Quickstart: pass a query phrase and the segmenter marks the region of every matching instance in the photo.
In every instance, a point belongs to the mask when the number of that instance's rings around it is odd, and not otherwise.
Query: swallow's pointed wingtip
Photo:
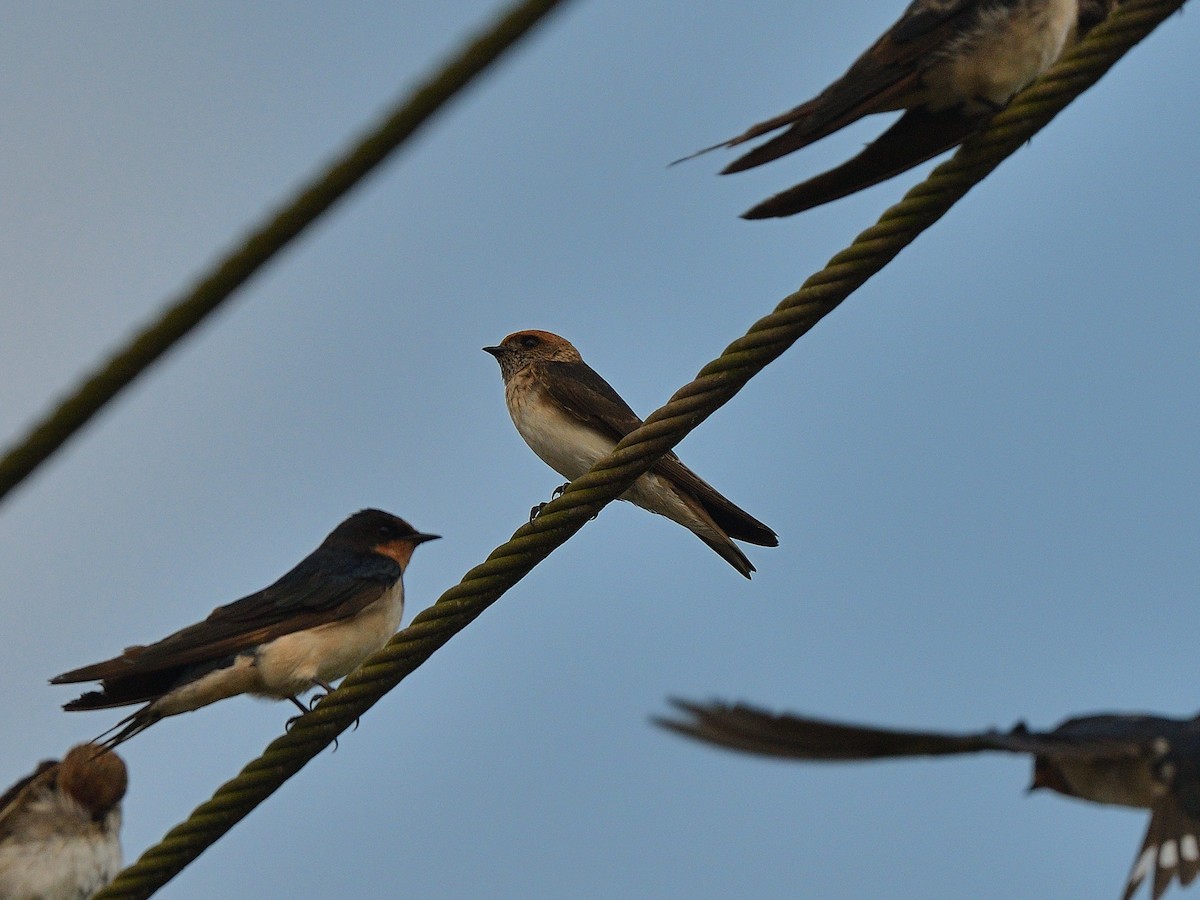
[[[757,569],[736,544],[729,540],[728,547],[720,548],[714,548],[736,571],[749,581]]]
[[[695,723],[678,718],[674,718],[669,714],[656,715],[650,717],[651,723],[660,728],[685,736],[694,736]]]
[[[100,680],[110,674],[109,669],[116,659],[85,666],[56,675],[49,679],[49,683],[54,685],[72,684]]]
[[[689,154],[674,160],[667,164],[667,169],[682,163],[686,162],[713,151],[731,146],[729,141],[724,141],[708,146]]]
[[[787,214],[775,214],[762,210],[766,201],[740,214],[739,218],[748,221],[759,221],[764,219],[781,217]]]
[[[667,702],[678,711],[698,718],[708,709],[717,704],[710,703],[708,707],[679,697],[668,697]]]
[[[965,115],[956,109],[932,113],[920,108],[909,110],[889,128],[854,157],[844,163],[764,200],[741,215],[746,220],[787,217],[801,213],[881,183],[955,147],[986,122],[985,118]]]
[[[713,525],[711,529],[691,529],[696,536],[740,574],[749,580],[752,573],[757,569],[737,544],[729,537],[727,533]]]
[[[750,221],[790,217],[845,197],[871,185],[846,183],[831,185],[832,179],[827,179],[825,173],[770,197],[762,201],[741,214],[740,218]]]
[[[755,161],[751,153],[747,153],[726,165],[719,173],[721,175],[729,175],[748,170],[757,166],[768,160]]]
[[[670,713],[651,716],[651,721],[657,726],[689,738],[711,741],[710,729],[711,717],[718,716],[732,709],[731,705],[723,701],[711,700],[704,704],[675,697],[668,697],[667,702],[674,710]]]
[[[651,720],[654,725],[668,732],[690,739],[703,739],[703,736],[697,723],[677,719],[673,719],[666,716],[654,716]]]

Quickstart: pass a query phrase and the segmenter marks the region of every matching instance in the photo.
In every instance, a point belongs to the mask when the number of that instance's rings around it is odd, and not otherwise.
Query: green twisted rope
[[[962,148],[827,265],[734,343],[586,474],[577,479],[532,522],[523,526],[394,638],[267,749],[117,878],[96,900],[149,897],[294,774],[375,703],[588,521],[589,517],[620,494],[659,457],[741,389],[749,379],[779,355],[949,209],[964,194],[1089,86],[1187,0],[1129,0],[1110,18]]]
[[[210,315],[269,260],[374,169],[448,101],[564,0],[526,0],[519,2],[384,117],[382,121],[256,230],[186,293],[81,384],[0,459],[0,501],[11,492],[133,380]]]

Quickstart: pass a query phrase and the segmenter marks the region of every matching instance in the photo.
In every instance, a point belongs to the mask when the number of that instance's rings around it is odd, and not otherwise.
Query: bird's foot
[[[326,681],[319,679],[313,679],[313,685],[323,690],[314,694],[309,701],[309,710],[314,709],[318,703],[334,690],[333,686]]]
[[[300,715],[294,716],[287,719],[285,723],[285,732],[290,732],[295,723],[309,711],[298,698],[293,696],[286,698],[295,705],[300,711]]]
[[[529,520],[532,523],[541,513],[548,504],[548,502],[544,502],[538,504],[531,508]],[[551,501],[561,496],[571,484],[569,482],[558,486],[552,492]]]
[[[313,695],[309,702],[309,710],[314,709],[318,703],[334,690],[333,686],[327,682],[318,679],[314,679],[314,684],[323,690]],[[351,731],[356,731],[360,723],[360,719],[356,718],[353,723]],[[338,738],[335,737],[333,741],[333,752],[337,751],[339,744]]]

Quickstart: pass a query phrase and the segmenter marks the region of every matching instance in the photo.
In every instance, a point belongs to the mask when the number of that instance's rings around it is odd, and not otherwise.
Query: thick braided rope
[[[248,237],[194,286],[90,376],[0,459],[0,501],[6,496],[139,375],[210,315],[259,269],[382,162],[440,108],[564,0],[521,0],[440,70],[389,112],[383,120]]]
[[[606,457],[568,487],[565,493],[468,573],[319,704],[204,803],[97,896],[97,900],[149,897],[301,768],[385,694],[585,524],[589,517],[617,496],[666,452],[923,231],[974,185],[1077,96],[1098,80],[1120,57],[1184,4],[1185,0],[1128,0],[1123,7],[978,134],[827,265],[732,345]]]

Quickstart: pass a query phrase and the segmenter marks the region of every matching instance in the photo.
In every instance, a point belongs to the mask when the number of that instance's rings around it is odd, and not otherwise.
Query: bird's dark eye
[[[528,349],[531,349],[539,345],[541,341],[538,337],[531,335],[527,335],[522,338],[520,342],[522,346]]]
[[[378,528],[378,532],[381,537],[386,537],[390,536],[392,532],[392,528],[390,524],[381,524]]]

